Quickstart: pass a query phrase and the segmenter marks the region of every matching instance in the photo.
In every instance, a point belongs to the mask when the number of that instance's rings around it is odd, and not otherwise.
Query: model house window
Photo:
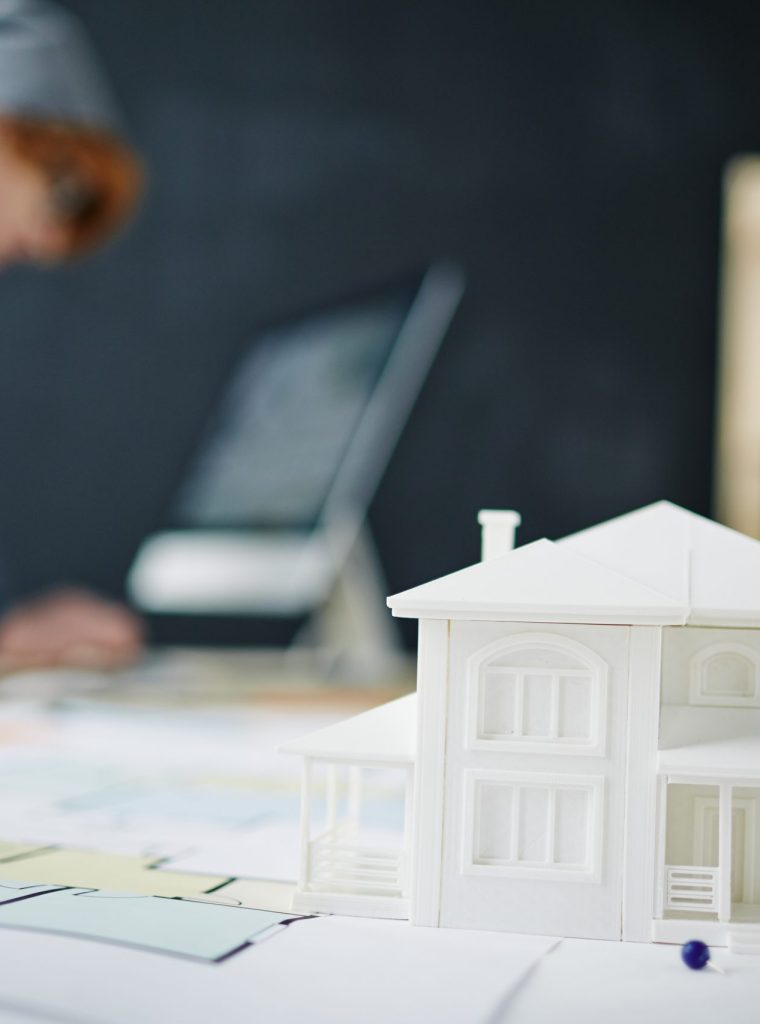
[[[740,644],[723,643],[713,645],[701,651],[692,659],[690,667],[690,703],[694,705],[719,706],[760,706],[760,659],[755,651]]]
[[[592,652],[567,638],[534,634],[529,636],[513,637],[477,655],[470,665],[470,745],[477,748],[519,749],[528,752],[575,752],[587,754],[604,753],[606,692],[606,665]]]
[[[557,776],[538,773],[484,772],[468,772],[467,785],[464,870],[468,873],[479,873],[561,880],[596,881],[599,876],[599,864],[602,778],[593,776]]]

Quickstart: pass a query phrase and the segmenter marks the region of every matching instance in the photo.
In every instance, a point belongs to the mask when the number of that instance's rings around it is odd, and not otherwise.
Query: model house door
[[[441,919],[442,926],[620,938],[621,923],[622,847],[624,820],[625,729],[629,627],[456,622],[452,624],[449,671]]]

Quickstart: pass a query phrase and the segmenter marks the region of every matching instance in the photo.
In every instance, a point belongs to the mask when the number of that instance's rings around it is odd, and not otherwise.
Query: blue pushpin
[[[681,957],[684,963],[692,970],[700,970],[707,967],[717,971],[722,974],[724,973],[721,969],[711,962],[711,955],[709,947],[703,942],[695,939],[685,942],[681,948]]]

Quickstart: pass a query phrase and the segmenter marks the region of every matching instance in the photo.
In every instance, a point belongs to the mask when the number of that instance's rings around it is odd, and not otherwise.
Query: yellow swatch
[[[290,913],[292,898],[296,888],[294,883],[266,880],[234,879],[219,889],[198,898],[205,902],[213,902],[221,905],[242,907],[284,913]]]
[[[202,894],[226,881],[225,877],[164,872],[153,865],[156,859],[69,849],[57,849],[0,865],[0,880],[14,880],[40,884],[53,884],[81,888],[105,889],[139,894],[170,897],[190,897]]]
[[[32,853],[38,850],[46,848],[36,844],[32,845],[28,844],[5,841],[0,841],[0,862],[9,859]]]

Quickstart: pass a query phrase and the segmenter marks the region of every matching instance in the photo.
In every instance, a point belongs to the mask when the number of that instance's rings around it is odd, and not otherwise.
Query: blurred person
[[[0,267],[16,262],[30,262],[48,266],[83,255],[108,239],[131,217],[141,190],[141,163],[125,140],[102,71],[81,26],[71,14],[48,0],[0,0]],[[141,654],[144,632],[139,618],[124,606],[82,589],[62,587],[5,609],[0,616],[0,670],[61,665],[111,668],[128,664]]]
[[[111,668],[124,667],[134,662],[142,652],[144,631],[140,619],[125,606],[85,590],[71,587],[60,587],[11,607],[0,618],[0,671],[50,667]]]

